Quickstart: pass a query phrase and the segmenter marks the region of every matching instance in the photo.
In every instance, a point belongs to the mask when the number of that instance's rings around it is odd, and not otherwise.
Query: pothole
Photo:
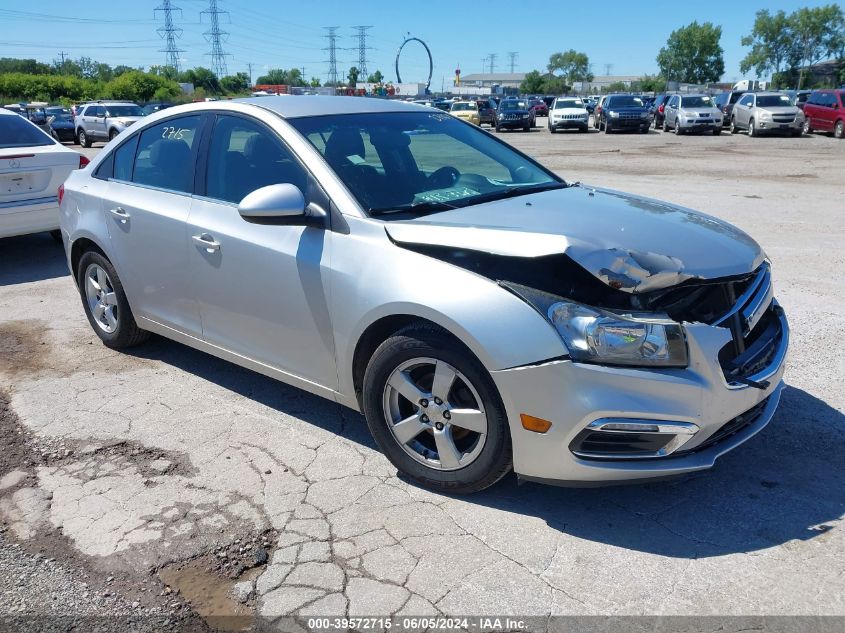
[[[165,585],[164,595],[176,594],[188,603],[193,611],[213,629],[220,631],[235,632],[251,630],[255,622],[255,582],[269,560],[278,535],[272,530],[250,539],[239,539],[227,546],[218,548],[213,552],[191,560],[167,565],[157,571],[159,578]]]

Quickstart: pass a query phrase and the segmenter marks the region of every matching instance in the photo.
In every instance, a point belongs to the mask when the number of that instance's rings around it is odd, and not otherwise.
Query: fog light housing
[[[623,460],[657,458],[669,456],[692,439],[699,430],[698,426],[692,423],[671,421],[618,418],[602,418],[591,423],[574,438],[569,447],[573,454],[583,459],[610,460]]]

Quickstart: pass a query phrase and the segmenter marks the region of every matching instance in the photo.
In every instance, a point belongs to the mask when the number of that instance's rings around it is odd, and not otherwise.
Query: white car
[[[38,127],[24,118],[8,110],[0,109],[0,238],[49,231],[58,231],[59,225],[58,188],[74,170],[84,167],[89,162],[87,158],[57,142]]]
[[[583,101],[580,97],[556,97],[550,109],[548,120],[548,128],[551,133],[555,133],[561,129],[575,128],[582,132],[588,132],[589,113],[586,108]]]

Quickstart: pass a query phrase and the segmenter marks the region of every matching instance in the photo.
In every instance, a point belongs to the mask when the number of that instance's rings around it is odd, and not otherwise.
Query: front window
[[[584,107],[582,100],[573,98],[574,99],[560,99],[556,100],[555,104],[554,109],[580,108]]]
[[[19,116],[0,115],[0,149],[4,149],[24,147],[47,146],[54,144],[54,141],[37,127],[23,118]]]
[[[692,96],[688,97],[684,97],[682,103],[683,107],[688,108],[696,108],[713,107],[713,103],[710,97],[704,96]]]
[[[791,106],[792,104],[790,98],[786,95],[758,95],[756,103],[757,107],[778,107]]]
[[[643,100],[639,97],[626,95],[622,96],[614,97],[608,101],[606,107],[611,108],[642,107],[644,107]]]
[[[408,112],[385,114],[349,114],[288,119],[289,123],[314,145],[363,207],[372,215],[383,215],[395,219],[413,217],[429,212],[464,206],[534,191],[567,186],[560,179],[496,139],[445,114]]]
[[[136,105],[112,105],[107,107],[107,115],[110,117],[139,117],[143,116],[142,109]]]

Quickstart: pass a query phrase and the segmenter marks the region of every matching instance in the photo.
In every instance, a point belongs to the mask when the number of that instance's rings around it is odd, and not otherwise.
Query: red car
[[[549,111],[547,104],[543,100],[539,99],[531,99],[529,102],[529,107],[534,113],[535,117],[541,116],[548,117]]]
[[[840,139],[845,138],[845,90],[841,89],[835,90],[819,90],[812,92],[804,105],[803,111],[805,116],[804,133],[810,133],[814,131],[833,132],[835,138]]]

